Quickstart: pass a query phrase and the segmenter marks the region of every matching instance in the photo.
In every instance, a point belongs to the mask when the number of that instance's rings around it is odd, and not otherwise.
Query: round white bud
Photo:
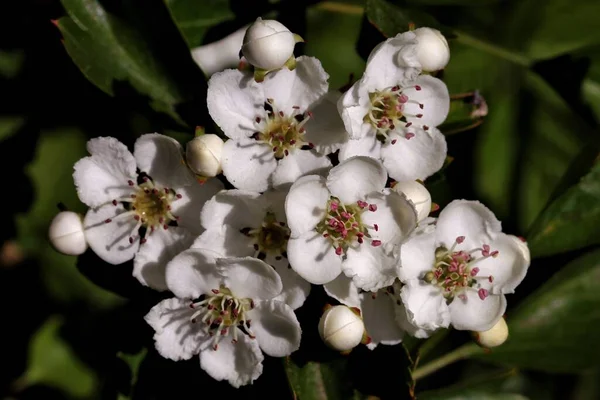
[[[222,172],[221,163],[221,156],[224,143],[220,137],[214,134],[205,134],[196,137],[186,144],[186,161],[190,169],[196,174],[206,177],[213,177]]]
[[[48,234],[50,242],[55,249],[60,252],[67,255],[79,255],[84,253],[88,247],[84,232],[82,217],[77,213],[69,211],[62,211],[55,216],[50,225]]]
[[[413,203],[417,211],[417,220],[419,222],[427,218],[431,211],[432,201],[431,195],[424,185],[416,181],[399,181],[393,186],[393,190],[399,193],[403,193],[409,201]]]
[[[504,343],[507,339],[509,334],[509,330],[506,322],[503,316],[490,330],[482,332],[474,332],[474,335],[478,343],[482,346],[486,348],[491,348],[499,346]]]
[[[263,20],[259,17],[247,30],[243,40],[242,53],[249,63],[258,68],[268,71],[281,68],[293,54],[294,48],[296,41],[293,33],[281,23],[275,20]]]
[[[338,305],[330,308],[325,311],[322,316],[319,323],[319,332],[322,339],[327,346],[335,350],[342,352],[350,350],[358,345],[362,341],[365,330],[364,324],[362,318],[349,308],[343,305]]]
[[[418,42],[416,52],[417,58],[423,70],[429,72],[437,71],[443,69],[448,64],[450,57],[450,52],[448,43],[446,39],[440,31],[432,28],[423,27],[412,31],[415,33],[417,41]]]

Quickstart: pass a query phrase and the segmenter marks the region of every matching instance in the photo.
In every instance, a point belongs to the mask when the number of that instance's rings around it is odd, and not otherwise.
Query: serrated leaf
[[[489,354],[477,353],[476,357],[482,360],[554,373],[571,373],[581,371],[597,365],[597,361],[600,356],[600,347],[596,344],[600,333],[600,291],[597,286],[600,281],[600,249],[585,255],[570,263],[557,273],[547,282],[533,293],[515,310],[511,312],[507,319],[510,335],[508,340],[502,345],[492,350]]]
[[[27,386],[37,384],[45,384],[59,389],[77,398],[88,398],[93,396],[97,383],[97,378],[92,370],[80,360],[68,345],[59,335],[59,329],[63,322],[60,316],[51,316],[32,337],[29,350],[27,369],[22,377],[18,380],[19,385]]]
[[[581,248],[594,244],[600,243],[600,200],[600,163],[596,163],[588,174],[581,179],[581,181],[551,203],[538,219],[528,235],[528,243],[533,256],[547,256]]]
[[[207,30],[212,26],[235,18],[235,14],[230,10],[230,0],[204,0],[200,3],[195,0],[164,0],[176,25],[177,25],[189,48],[193,48],[202,45],[204,36]]]
[[[17,238],[26,253],[41,260],[41,273],[47,288],[55,299],[63,301],[86,301],[98,307],[109,307],[120,301],[119,297],[96,286],[79,273],[76,267],[77,258],[60,254],[52,248],[47,237],[49,224],[58,212],[57,204],[63,202],[71,211],[82,212],[86,211],[77,196],[72,176],[74,163],[86,155],[86,139],[82,132],[72,128],[60,130],[43,132],[39,138],[34,159],[26,168],[27,173],[32,181],[34,189],[34,201],[28,213],[16,215]]]
[[[169,74],[163,64],[153,55],[153,51],[148,42],[142,35],[141,31],[124,20],[108,12],[98,0],[61,0],[68,16],[59,19],[57,25],[63,35],[65,48],[73,60],[85,76],[103,91],[111,95],[115,95],[115,84],[126,82],[143,95],[149,96],[152,108],[170,115],[181,123],[175,109],[176,105],[184,102],[185,96],[177,80]]]

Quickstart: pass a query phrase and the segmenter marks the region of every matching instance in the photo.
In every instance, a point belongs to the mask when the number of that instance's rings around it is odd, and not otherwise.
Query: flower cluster
[[[499,220],[478,201],[454,200],[433,218],[431,197],[423,182],[441,169],[448,153],[445,138],[438,128],[448,116],[451,100],[445,83],[433,75],[447,64],[450,54],[446,40],[437,30],[422,28],[402,33],[379,44],[370,55],[363,76],[344,93],[329,88],[328,77],[319,60],[310,56],[293,57],[294,44],[302,40],[276,21],[258,20],[247,32],[242,43],[240,67],[211,74],[206,102],[210,115],[226,139],[200,132],[184,149],[176,140],[156,133],[143,135],[136,141],[133,153],[115,138],[103,137],[88,141],[89,156],[75,163],[74,180],[80,200],[90,208],[82,220],[74,213],[55,218],[50,235],[57,249],[69,254],[81,254],[88,247],[107,263],[118,264],[133,259],[133,275],[144,285],[174,294],[148,311],[146,321],[155,331],[156,350],[163,356],[176,361],[199,355],[201,367],[216,380],[226,380],[235,387],[252,383],[262,372],[263,353],[276,357],[287,356],[300,347],[301,328],[294,311],[303,305],[313,285],[323,285],[326,293],[344,305],[327,310],[319,328],[326,344],[339,351],[349,350],[361,342],[370,347],[398,344],[406,333],[422,338],[443,327],[484,333],[500,323],[506,307],[505,294],[512,293],[524,277],[530,262],[528,247],[521,239],[502,233]],[[216,178],[221,172],[229,185]]]

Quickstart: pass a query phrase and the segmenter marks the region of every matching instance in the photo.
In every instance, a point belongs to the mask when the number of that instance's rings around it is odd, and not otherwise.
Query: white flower
[[[417,44],[416,47],[416,57],[423,71],[431,72],[440,70],[446,67],[450,58],[450,51],[447,40],[439,30],[426,27],[422,27],[413,31],[416,37]],[[403,58],[400,58],[398,62],[402,65]]]
[[[296,41],[294,35],[289,29],[279,22],[275,20],[263,20],[259,17],[247,30],[243,39],[242,53],[249,63],[258,68],[265,70],[272,70],[280,68],[292,57]]]
[[[383,167],[378,161],[367,157],[354,157],[333,168],[326,179],[317,175],[304,176],[293,184],[286,199],[285,209],[291,236],[288,245],[288,257],[291,267],[306,280],[315,284],[324,284],[332,281],[343,271],[348,277],[352,277],[356,286],[364,290],[375,290],[391,284],[395,278],[395,265],[399,245],[416,226],[416,210],[404,196],[385,188],[387,176]]]
[[[245,25],[229,35],[220,40],[201,46],[195,48],[191,50],[192,57],[196,63],[208,77],[222,70],[235,67],[239,64],[240,60],[239,54],[243,43],[243,39],[249,25]]]
[[[182,148],[174,139],[158,134],[147,134],[141,136],[135,143],[134,155],[130,153],[126,146],[113,137],[103,137],[92,139],[87,144],[88,151],[91,155],[80,160],[75,164],[73,176],[80,200],[91,208],[87,213],[84,220],[85,235],[91,249],[107,263],[120,264],[135,257],[133,275],[143,284],[159,290],[165,290],[164,267],[171,258],[191,244],[194,236],[200,233],[198,221],[202,205],[224,186],[218,181],[213,179],[200,186],[183,161]]]
[[[292,71],[284,69],[268,74],[264,82],[258,83],[253,80],[251,73],[231,69],[213,75],[209,81],[207,100],[209,113],[217,124],[230,139],[225,144],[222,155],[223,173],[236,188],[262,192],[272,187],[294,182],[299,177],[308,173],[314,173],[331,166],[330,160],[316,151],[325,154],[344,140],[346,133],[331,101],[327,101],[328,77],[317,58],[299,57],[296,68]],[[340,126],[332,129],[332,125]]]
[[[227,190],[219,193],[206,203],[202,210],[201,217],[201,224],[206,231],[193,243],[192,248],[202,248],[209,249],[225,257],[237,257],[252,256],[263,260],[270,264],[280,276],[283,286],[282,292],[275,299],[284,302],[294,309],[299,308],[304,302],[310,291],[310,284],[292,270],[287,259],[287,245],[290,235],[284,208],[284,203],[287,192],[283,191],[268,191],[261,195],[257,193],[238,190]]]
[[[358,309],[353,310],[346,306],[342,305],[330,307],[322,314],[318,328],[321,338],[326,345],[333,349],[342,352],[348,352],[362,342],[365,331],[365,327]]]
[[[164,357],[175,361],[188,359],[199,353],[201,368],[216,380],[226,380],[234,387],[250,384],[262,374],[263,351],[268,355],[275,357],[287,356],[299,348],[301,333],[300,326],[292,309],[284,303],[272,300],[281,293],[281,280],[272,267],[259,260],[251,258],[219,258],[210,250],[190,249],[181,253],[168,264],[166,274],[168,287],[178,298],[164,300],[151,309],[144,319],[155,329],[154,341],[157,351]]]
[[[375,349],[379,344],[388,345],[395,345],[401,342],[405,333],[401,326],[395,321],[395,305],[396,299],[394,295],[400,289],[397,281],[391,285],[376,292],[365,292],[360,290],[353,284],[352,280],[341,274],[333,281],[323,286],[328,295],[339,301],[349,307],[356,307],[361,313],[365,327],[366,333],[368,337],[366,345],[371,350]]]
[[[356,155],[366,155],[382,160],[391,177],[396,180],[423,180],[440,169],[446,157],[447,147],[445,138],[436,127],[445,120],[449,111],[450,100],[447,87],[441,80],[427,75],[417,76],[420,69],[415,53],[415,33],[406,32],[384,42],[375,48],[368,59],[366,69],[361,79],[354,84],[339,100],[338,109],[350,138],[340,150],[340,161]],[[405,60],[407,67],[398,65],[399,57]]]
[[[58,251],[67,255],[78,255],[82,254],[86,251],[88,246],[85,238],[83,226],[82,216],[74,212],[68,211],[62,211],[55,216],[50,225],[48,237],[53,247]]]
[[[393,190],[399,193],[403,193],[413,204],[417,211],[418,216],[417,220],[420,222],[426,219],[431,212],[432,202],[431,194],[429,192],[422,183],[415,181],[401,181],[395,183],[392,187]]]
[[[214,134],[201,134],[186,144],[186,161],[188,166],[194,173],[204,177],[214,177],[222,172],[221,163],[221,159],[224,142],[220,137]]]
[[[401,265],[398,269],[398,276],[405,285],[401,291],[401,298],[404,304],[408,321],[417,327],[429,331],[450,325],[459,330],[486,331],[493,327],[504,313],[506,306],[505,293],[512,293],[525,276],[530,262],[528,246],[518,238],[501,232],[501,225],[490,210],[477,201],[455,200],[443,209],[435,225],[424,225],[401,248]]]

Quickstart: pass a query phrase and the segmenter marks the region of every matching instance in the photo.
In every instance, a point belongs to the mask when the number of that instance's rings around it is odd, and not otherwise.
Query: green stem
[[[423,366],[418,368],[413,372],[412,376],[414,380],[420,379],[448,365],[460,360],[468,358],[483,351],[480,347],[473,343],[468,343],[443,356],[428,363]]]
[[[457,31],[455,29],[454,33],[456,36],[456,41],[480,50],[487,53],[512,62],[525,67],[530,67],[531,61],[526,56],[513,52],[490,43],[481,40],[471,36],[463,32]]]
[[[361,15],[364,13],[364,9],[362,6],[331,1],[325,1],[318,3],[315,7],[319,9],[346,14],[355,15]]]

